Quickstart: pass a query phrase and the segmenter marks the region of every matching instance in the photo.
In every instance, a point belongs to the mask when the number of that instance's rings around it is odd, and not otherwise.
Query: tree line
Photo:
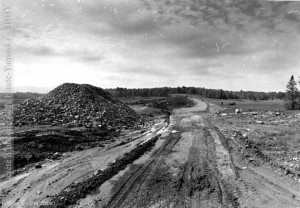
[[[34,99],[39,97],[43,95],[43,94],[38,93],[26,92],[15,92],[17,93],[13,93],[13,99],[19,100],[30,99]],[[0,93],[0,99],[3,99],[7,98],[4,96],[7,96],[7,93]]]
[[[220,89],[207,89],[203,87],[189,87],[181,86],[183,87],[170,88],[172,87],[150,88],[131,89],[125,88],[120,88],[120,87],[113,89],[107,89],[110,93],[117,97],[133,97],[137,96],[146,97],[165,97],[171,94],[192,94],[199,95],[204,98],[225,99],[245,99],[254,100],[285,99],[285,93],[281,92],[265,92],[243,91],[228,91]]]

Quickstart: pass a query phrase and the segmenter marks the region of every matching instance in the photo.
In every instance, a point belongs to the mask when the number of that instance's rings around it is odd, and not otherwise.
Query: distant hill
[[[112,95],[101,88],[86,84],[65,83],[59,86],[42,97],[26,100],[14,106],[14,125],[18,126],[29,125],[60,125],[75,126],[98,127],[121,127],[132,126],[139,120],[139,116],[130,108]]]

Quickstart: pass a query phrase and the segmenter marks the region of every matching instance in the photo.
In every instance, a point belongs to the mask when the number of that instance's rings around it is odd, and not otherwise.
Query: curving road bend
[[[245,169],[245,164],[241,161],[237,160],[239,152],[235,152],[234,147],[229,151],[229,146],[224,136],[215,127],[210,124],[208,117],[209,113],[206,104],[200,100],[192,98],[196,106],[189,108],[183,108],[174,110],[171,116],[169,128],[173,133],[161,138],[155,148],[150,152],[146,158],[142,158],[124,172],[112,180],[110,189],[99,189],[103,192],[109,192],[109,198],[96,199],[97,193],[89,199],[94,199],[95,204],[91,207],[122,208],[181,208],[185,207],[198,208],[229,208],[233,207],[250,208],[258,207],[267,208],[281,207],[290,208],[295,208],[300,207],[300,187],[291,180],[280,181],[276,174],[266,167],[255,168],[250,166]]]
[[[148,160],[138,163],[134,165],[114,183],[114,187],[111,191],[112,197],[108,203],[102,206],[109,208],[114,208],[118,207],[127,208],[154,207],[152,208],[165,207],[176,207],[180,208],[185,207],[201,207],[205,208],[214,207],[238,207],[238,202],[234,195],[229,191],[225,180],[234,180],[235,176],[230,156],[226,149],[222,145],[218,133],[205,122],[204,115],[207,109],[207,105],[203,102],[197,99],[193,99],[195,103],[195,107],[177,109],[171,114],[170,125],[174,133],[162,138],[164,142],[161,146],[152,151],[151,155]]]

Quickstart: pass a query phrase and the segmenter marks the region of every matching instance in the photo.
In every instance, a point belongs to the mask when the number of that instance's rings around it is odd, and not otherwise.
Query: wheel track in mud
[[[137,181],[144,181],[143,179],[150,175],[156,169],[152,168],[155,167],[159,165],[162,161],[164,156],[170,153],[174,147],[180,139],[179,135],[174,138],[173,137],[175,136],[168,137],[162,147],[155,151],[151,156],[150,161],[143,165],[138,167],[130,177],[122,183],[121,187],[117,190],[114,194],[105,208],[116,208],[121,207],[122,204],[126,199],[131,189],[135,186]],[[141,183],[140,183],[138,189],[143,184]]]
[[[194,135],[192,148],[190,150],[187,162],[181,166],[181,170],[176,180],[177,184],[175,189],[178,198],[171,200],[167,198],[166,201],[173,203],[174,207],[182,207],[183,204],[186,207],[206,207],[205,201],[208,201],[218,206],[229,208],[234,207],[238,207],[231,195],[226,188],[226,184],[224,184],[216,167],[214,144],[212,137],[205,126]],[[178,136],[174,139],[168,139],[162,147],[154,152],[149,160],[145,164],[134,167],[128,172],[128,178],[123,179],[114,193],[108,204],[103,207],[108,208],[131,207],[144,207],[141,198],[132,198],[136,195],[129,195],[133,193],[139,194],[146,187],[155,179],[154,175],[156,171],[160,171],[159,169],[165,158],[170,153],[181,137]],[[198,138],[196,134],[203,131],[203,138]],[[187,198],[191,199],[187,202],[186,202]],[[150,193],[154,191],[157,190],[150,190]],[[160,207],[164,207],[162,204]],[[151,203],[154,202],[150,200]]]
[[[199,188],[195,190],[196,200],[193,196],[191,207],[202,207],[206,208],[208,206],[205,201],[208,199],[211,199],[211,204],[215,203],[216,204],[211,206],[216,207],[239,207],[235,194],[232,193],[232,190],[229,190],[226,183],[222,178],[220,173],[217,168],[216,153],[215,144],[213,140],[212,136],[208,129],[214,130],[213,126],[208,125],[203,128],[203,135],[202,139],[195,138],[194,141],[195,142],[193,146],[199,148],[194,148],[194,153],[191,149],[189,162],[196,159],[196,164],[193,164],[196,169],[198,169],[198,175],[195,175],[192,179],[193,183],[192,184],[195,188],[195,185],[199,184],[199,177],[200,179],[200,190]],[[198,156],[198,158],[193,158],[194,156]],[[197,203],[193,202],[194,199]]]
[[[191,207],[204,207],[200,205],[203,200],[204,202],[207,197],[216,197],[218,203],[222,204],[223,200],[223,193],[218,180],[215,174],[215,172],[211,167],[211,156],[208,151],[210,151],[208,141],[209,143],[208,137],[210,137],[209,132],[205,129],[203,129],[203,139],[201,140],[194,137],[193,144],[193,148],[191,149],[188,161],[192,162],[191,163],[191,173],[190,171],[191,178],[190,180],[192,192],[190,196],[192,199],[191,203]],[[192,196],[196,194],[196,197]],[[195,174],[194,172],[199,172]]]
[[[39,206],[45,208],[59,207],[63,208],[68,206],[73,205],[80,199],[85,197],[89,194],[94,191],[103,184],[103,183],[119,173],[122,169],[123,170],[130,164],[134,161],[139,158],[147,151],[153,147],[160,136],[161,135],[157,135],[146,142],[140,145],[136,148],[126,153],[121,157],[116,160],[115,162],[110,164],[105,170],[93,175],[93,176],[79,183],[73,184],[70,188],[70,190],[61,192],[53,197],[52,196],[51,203],[52,204],[46,205]]]

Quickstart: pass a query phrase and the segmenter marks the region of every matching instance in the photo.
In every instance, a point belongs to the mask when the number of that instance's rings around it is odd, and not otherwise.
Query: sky
[[[129,88],[164,87],[190,86],[230,90],[273,91],[285,91],[285,87],[291,75],[298,77],[300,72],[300,2],[294,1],[216,0],[13,0],[13,19],[14,87],[15,91],[25,91],[46,92],[65,82],[80,83],[86,83],[105,88],[125,87]]]

